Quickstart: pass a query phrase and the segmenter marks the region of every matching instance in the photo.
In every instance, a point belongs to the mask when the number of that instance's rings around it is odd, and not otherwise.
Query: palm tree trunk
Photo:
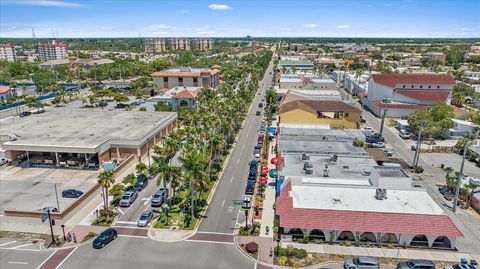
[[[109,205],[108,202],[108,188],[105,188],[105,204],[107,212],[109,208],[108,205]]]
[[[195,199],[194,196],[194,192],[195,184],[191,184],[191,189],[190,187],[191,191],[191,217],[193,221],[195,211],[194,204]],[[196,183],[195,181],[194,183]]]

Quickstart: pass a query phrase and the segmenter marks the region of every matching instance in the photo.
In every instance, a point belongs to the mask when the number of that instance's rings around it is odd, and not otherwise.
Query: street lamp
[[[383,133],[385,117],[387,113],[388,109],[388,105],[387,104],[391,103],[391,99],[389,98],[384,98],[382,101],[382,102],[385,106],[384,111],[382,118],[380,132],[380,136],[383,137]]]
[[[66,225],[62,224],[61,225],[63,236],[63,237],[64,242],[66,240],[65,231],[65,226]]]

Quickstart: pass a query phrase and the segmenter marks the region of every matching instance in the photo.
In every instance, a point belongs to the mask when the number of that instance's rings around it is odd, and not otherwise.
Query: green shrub
[[[97,236],[98,235],[93,232],[88,232],[86,236],[83,238],[81,242],[84,242],[90,240],[92,238]]]
[[[277,259],[278,265],[283,266],[285,266],[287,264],[288,258],[285,256],[281,256]]]
[[[316,244],[323,244],[324,243],[322,239],[315,239],[314,242]]]
[[[307,251],[305,249],[293,248],[291,252],[291,255],[299,259],[303,259],[303,258],[307,257]]]
[[[349,240],[345,240],[343,243],[344,246],[351,246],[351,242]]]

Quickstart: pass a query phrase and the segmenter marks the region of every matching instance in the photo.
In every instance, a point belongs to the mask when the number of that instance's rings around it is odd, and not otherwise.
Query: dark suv
[[[99,234],[94,240],[92,244],[93,246],[93,248],[100,249],[98,248],[102,248],[107,244],[116,238],[117,238],[117,232],[116,230],[112,228],[109,228]]]
[[[418,259],[414,259],[406,262],[402,262],[398,263],[396,268],[399,269],[436,269],[435,263],[434,262],[430,260]]]
[[[137,177],[137,180],[134,188],[138,190],[139,191],[143,190],[148,184],[148,178],[144,175],[142,174]]]

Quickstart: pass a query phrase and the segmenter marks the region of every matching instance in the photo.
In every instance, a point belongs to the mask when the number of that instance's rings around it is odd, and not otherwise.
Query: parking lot
[[[0,169],[1,178],[0,183],[0,201],[1,211],[6,209],[13,210],[21,210],[34,211],[46,207],[57,207],[55,191],[55,185],[56,183],[58,193],[60,210],[66,208],[76,200],[72,198],[62,198],[61,191],[72,188],[85,192],[92,188],[97,182],[96,176],[98,171],[36,168],[30,168],[24,169],[17,167],[7,166],[2,166]]]
[[[451,167],[455,170],[459,172],[461,163],[462,156],[458,154],[452,153],[422,153],[421,155],[424,160],[428,163],[433,164],[438,167],[443,164],[447,167]],[[465,159],[464,174],[468,175],[473,177],[480,178],[480,168],[475,165],[476,164]]]

